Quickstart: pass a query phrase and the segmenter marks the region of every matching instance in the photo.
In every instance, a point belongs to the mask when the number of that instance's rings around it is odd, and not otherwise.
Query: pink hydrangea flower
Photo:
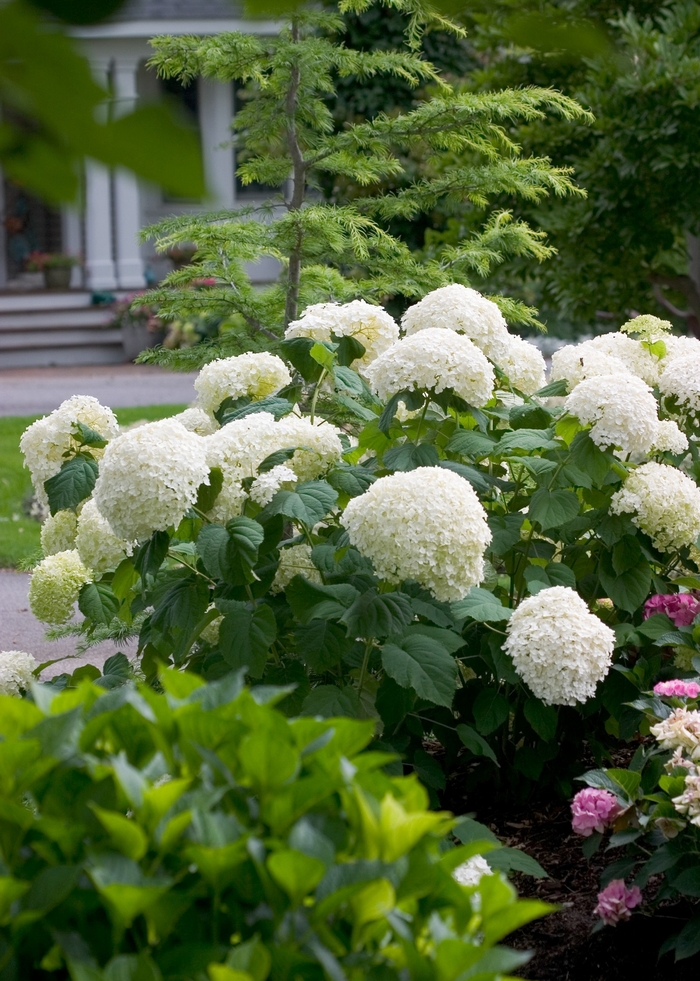
[[[614,879],[598,895],[598,901],[595,912],[607,926],[614,926],[620,921],[629,919],[631,915],[631,910],[640,904],[642,900],[642,895],[640,890],[637,886],[627,887],[623,879]]]
[[[644,609],[644,618],[647,619],[655,614],[666,614],[676,626],[686,626],[691,625],[696,615],[700,612],[700,597],[694,592],[687,593],[667,594],[657,594],[651,597],[646,601]]]
[[[571,805],[572,817],[572,828],[575,833],[588,837],[595,831],[602,833],[608,825],[610,825],[622,810],[613,794],[606,790],[587,787],[576,794]]]
[[[679,679],[659,682],[655,685],[653,690],[654,694],[661,696],[696,698],[700,693],[700,685],[692,681],[686,681]]]

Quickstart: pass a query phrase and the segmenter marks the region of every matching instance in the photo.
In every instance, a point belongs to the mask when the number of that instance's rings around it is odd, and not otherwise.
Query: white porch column
[[[198,82],[199,110],[199,118],[205,178],[212,203],[219,208],[233,208],[235,203],[235,193],[234,152],[230,143],[232,138],[231,125],[234,111],[232,83],[224,83],[211,79],[200,78]],[[223,142],[230,145],[222,147]]]
[[[138,237],[141,225],[139,182],[133,173],[123,168],[116,168],[114,175],[114,200],[116,272],[119,287],[125,289],[140,289],[145,287],[144,267]],[[116,117],[127,113],[135,107],[137,96],[136,80],[139,61],[136,57],[118,56],[113,69],[114,111]]]
[[[0,168],[0,289],[6,288],[7,282],[7,240],[4,222],[5,214],[5,201],[4,178],[2,168]]]
[[[111,177],[109,169],[103,165],[88,159],[85,166],[85,243],[86,249],[85,262],[86,284],[90,290],[111,290],[116,288],[117,284],[112,248],[112,210]],[[96,80],[106,87],[110,61],[100,59],[92,62],[91,66]]]
[[[83,249],[82,240],[80,214],[74,207],[64,205],[61,209],[62,243],[62,250],[72,255],[79,256]],[[77,264],[72,271],[70,286],[74,289],[79,289],[82,285],[82,268]]]

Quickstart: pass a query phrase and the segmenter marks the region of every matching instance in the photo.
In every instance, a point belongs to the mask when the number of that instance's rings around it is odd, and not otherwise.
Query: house
[[[199,132],[209,197],[205,202],[173,199],[157,187],[138,180],[132,173],[87,160],[84,173],[82,210],[66,207],[56,212],[4,179],[0,184],[0,367],[46,364],[86,364],[123,361],[120,333],[109,325],[112,310],[93,301],[126,295],[160,279],[171,267],[170,260],[156,254],[151,243],[138,243],[139,229],[167,215],[251,202],[251,191],[236,185],[234,151],[228,142],[235,108],[234,85],[201,78],[187,88],[160,80],[145,65],[152,52],[148,40],[158,34],[212,34],[233,29],[268,34],[277,30],[274,22],[244,20],[240,7],[228,0],[128,0],[112,18],[100,24],[71,30],[101,83],[112,90],[115,112],[127,112],[141,100],[152,100],[166,95],[179,101],[182,112]],[[69,252],[83,256],[83,265],[73,270],[69,292],[43,291],[41,275],[24,270],[26,255],[32,250]],[[264,264],[255,268],[254,277],[267,282],[277,270]]]

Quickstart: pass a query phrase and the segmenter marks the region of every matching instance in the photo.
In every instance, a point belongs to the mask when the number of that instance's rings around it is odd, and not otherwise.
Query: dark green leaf
[[[298,625],[295,629],[294,634],[297,648],[304,662],[310,670],[316,673],[322,673],[333,667],[341,661],[343,655],[349,650],[350,644],[344,629],[337,624],[326,620],[314,620],[305,625]]]
[[[451,609],[456,619],[469,618],[480,622],[499,621],[507,620],[512,615],[512,610],[502,605],[499,599],[486,589],[477,587],[473,587],[465,598],[452,604]]]
[[[682,894],[694,897],[700,897],[700,866],[684,869],[678,876],[673,879],[673,887]]]
[[[199,511],[206,513],[212,508],[221,491],[223,484],[223,471],[218,467],[212,467],[209,472],[209,483],[200,485],[197,495],[196,506]]]
[[[491,482],[486,475],[473,467],[453,461],[447,460],[441,460],[438,465],[444,469],[450,470],[469,482],[477,492],[486,493],[491,489]]]
[[[315,619],[340,619],[361,593],[351,585],[346,583],[328,586],[312,583],[300,576],[295,576],[285,589],[285,596],[296,618],[302,623],[308,623]]]
[[[489,744],[484,737],[473,728],[464,724],[460,724],[456,727],[456,731],[461,741],[474,755],[487,757],[498,765],[497,757]],[[465,840],[455,831],[460,840]]]
[[[322,368],[320,364],[311,357],[310,352],[315,343],[311,338],[299,337],[283,340],[280,344],[281,352],[299,372],[307,383],[316,382],[320,376]]]
[[[547,409],[542,406],[530,403],[525,403],[522,405],[516,405],[511,408],[509,414],[509,422],[512,429],[517,430],[525,429],[542,430],[547,429],[552,423],[552,415]]]
[[[347,335],[344,335],[338,338],[337,343],[338,344],[336,354],[338,365],[343,367],[351,365],[355,361],[361,358],[365,353],[366,349],[364,345],[355,338]]]
[[[327,476],[327,482],[337,491],[345,494],[349,497],[356,497],[363,493],[377,478],[371,471],[362,466],[353,466],[346,464],[341,464]]]
[[[97,448],[102,448],[106,446],[108,441],[98,432],[81,422],[77,422],[74,424],[76,431],[76,440],[82,445]]]
[[[626,535],[613,547],[612,554],[612,562],[613,570],[618,576],[636,567],[644,561],[642,549],[637,538]]]
[[[342,364],[335,368],[335,373],[336,387],[339,383],[347,390],[356,395],[366,397],[372,397],[371,391],[359,374],[351,368]]]
[[[484,688],[478,694],[472,709],[474,715],[476,727],[482,735],[487,735],[499,728],[509,718],[510,708],[508,700],[496,690],[492,688]]]
[[[523,514],[508,514],[502,515],[489,513],[487,521],[492,535],[492,540],[487,550],[497,556],[504,556],[520,539],[520,534],[524,518]]]
[[[685,924],[676,941],[675,948],[675,960],[679,961],[695,955],[700,951],[700,917],[695,917]]]
[[[82,614],[94,624],[108,624],[117,615],[120,605],[109,584],[100,582],[96,583],[92,582],[82,586],[79,595],[78,606]]]
[[[75,510],[79,504],[91,495],[95,485],[98,474],[98,465],[92,457],[86,454],[80,453],[63,464],[60,471],[43,483],[47,495],[52,516],[62,510]]]
[[[489,437],[475,430],[458,430],[450,439],[445,448],[449,452],[477,459],[488,456],[492,452],[496,445],[495,441]]]
[[[157,531],[135,551],[132,561],[141,578],[145,580],[148,575],[155,576],[167,555],[170,544],[170,537],[166,531]]]
[[[552,431],[548,429],[520,429],[512,432],[506,432],[501,438],[494,452],[499,456],[505,456],[516,450],[523,450],[529,452],[540,449],[560,449],[562,444],[552,438]]]
[[[422,783],[426,786],[431,787],[437,790],[444,790],[446,786],[446,781],[445,774],[442,768],[435,758],[423,750],[420,749],[415,752],[413,759],[414,771]]]
[[[609,451],[604,452],[593,442],[588,431],[581,431],[576,434],[570,446],[570,460],[572,464],[582,471],[590,475],[595,485],[600,485],[615,462],[615,458]]]
[[[557,397],[566,395],[568,392],[568,382],[564,379],[560,379],[546,385],[535,393],[535,397],[540,398]]]
[[[547,706],[537,698],[531,697],[524,704],[524,715],[536,733],[546,742],[552,741],[556,733],[558,721],[558,709],[554,706]]]
[[[543,530],[559,527],[577,516],[580,506],[579,498],[574,493],[564,490],[550,491],[542,487],[532,495],[528,513],[531,520],[538,522]]]
[[[314,688],[304,701],[301,714],[305,716],[319,716],[323,718],[329,718],[343,716],[357,717],[359,713],[359,703],[357,692],[351,688],[343,688],[333,685],[325,685]]]
[[[421,697],[438,705],[451,706],[457,682],[457,666],[454,659],[441,644],[427,637],[415,635],[404,639],[400,645],[391,643],[385,644],[382,649],[382,664],[387,674],[402,687],[411,688]]]
[[[254,607],[249,603],[226,600],[218,600],[217,607],[224,615],[219,632],[219,648],[227,664],[234,669],[246,667],[252,678],[262,677],[269,650],[277,635],[275,616],[271,608],[264,603]]]
[[[346,624],[349,636],[371,638],[384,637],[399,633],[413,620],[413,612],[410,599],[406,595],[396,592],[379,594],[375,587],[359,595],[340,620]]]
[[[536,878],[544,878],[548,877],[546,872],[536,859],[517,848],[504,847],[489,852],[487,860],[492,869],[505,872],[517,871]]]
[[[598,573],[600,581],[608,596],[615,605],[628,612],[633,613],[639,608],[646,598],[650,590],[652,581],[651,570],[646,560],[642,556],[636,567],[630,569],[620,576],[615,572],[610,554],[603,551],[599,564]]]
[[[206,570],[213,578],[223,580],[233,585],[242,585],[255,581],[253,569],[258,559],[258,551],[264,537],[263,527],[256,521],[243,516],[230,520],[225,528],[217,524],[204,525],[197,538],[197,549]]]
[[[293,408],[293,404],[286,399],[273,396],[268,397],[257,401],[250,402],[246,405],[231,409],[227,409],[221,413],[220,423],[222,427],[233,421],[258,412],[266,412],[270,413],[277,419],[287,415]]]
[[[258,473],[267,473],[275,467],[283,464],[293,456],[296,451],[294,447],[281,449],[267,456],[257,467]]]
[[[439,457],[436,447],[430,443],[423,443],[418,445],[408,442],[401,445],[393,447],[383,455],[383,463],[387,469],[403,472],[423,467],[438,466]]]
[[[337,491],[324,481],[312,481],[300,485],[293,491],[279,490],[272,500],[264,509],[259,516],[259,520],[264,523],[271,517],[277,514],[281,514],[310,528],[323,519],[336,504],[338,496]]]

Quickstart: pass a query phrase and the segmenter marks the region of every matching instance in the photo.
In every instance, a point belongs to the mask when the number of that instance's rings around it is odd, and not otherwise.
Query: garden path
[[[162,404],[180,404],[192,402],[195,397],[193,382],[197,374],[168,372],[158,366],[125,364],[112,366],[29,368],[0,370],[0,416],[30,415],[50,412],[64,400],[75,394],[92,395],[106,405],[121,408]]]
[[[75,637],[68,637],[53,641],[45,640],[45,627],[31,614],[27,597],[30,578],[28,574],[6,569],[0,569],[0,650],[22,650],[32,653],[39,663],[74,653],[75,647]],[[108,641],[94,647],[85,656],[58,663],[46,669],[42,675],[43,680],[66,671],[71,672],[80,666],[90,663],[99,666],[117,650],[113,642]],[[128,654],[128,648],[119,648]]]

